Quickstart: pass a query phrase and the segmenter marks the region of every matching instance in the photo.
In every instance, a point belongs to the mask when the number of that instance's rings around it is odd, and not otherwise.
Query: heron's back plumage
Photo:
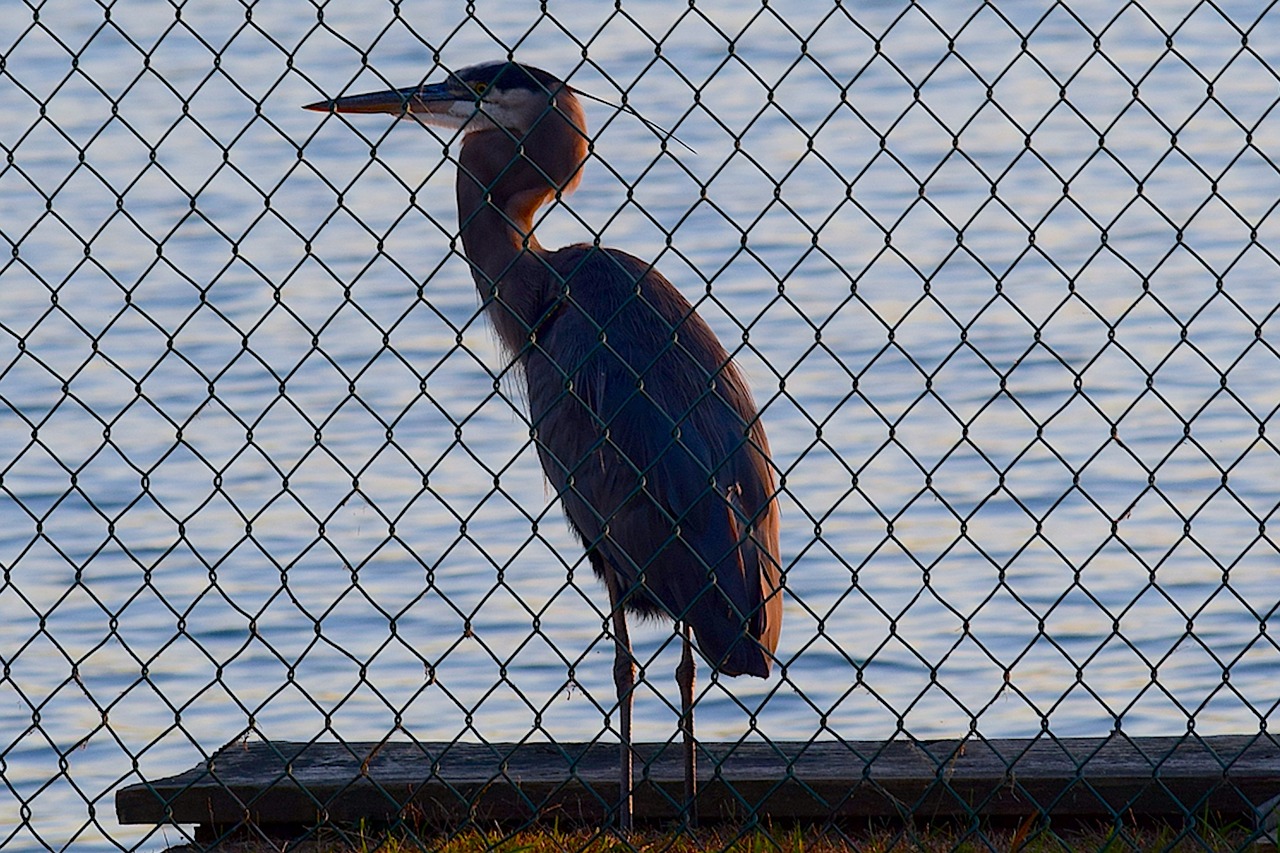
[[[573,527],[591,554],[594,568],[621,593],[622,605],[635,612],[678,619],[692,626],[702,652],[713,666],[727,674],[768,675],[780,630],[781,614],[777,504],[766,439],[747,386],[708,326],[667,280],[637,259],[620,252],[579,245],[548,254],[545,259],[547,306],[520,357],[527,377],[532,420],[544,469]]]

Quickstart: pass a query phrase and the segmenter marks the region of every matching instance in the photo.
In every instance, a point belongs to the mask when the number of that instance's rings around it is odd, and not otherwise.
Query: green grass
[[[452,835],[325,830],[313,838],[293,845],[260,841],[227,843],[215,848],[226,853],[264,853],[287,850],[296,853],[416,853],[423,850],[444,853],[705,853],[853,853],[886,853],[904,851],[927,853],[1048,853],[1156,851],[1275,851],[1275,846],[1253,844],[1253,834],[1245,825],[1209,826],[1199,822],[1192,830],[1161,824],[1118,828],[1110,826],[1051,829],[1039,821],[1029,820],[1018,826],[979,829],[946,824],[909,827],[819,828],[800,827],[736,829],[722,826],[696,830],[641,830],[625,838],[606,830],[543,828],[512,833],[472,830]]]

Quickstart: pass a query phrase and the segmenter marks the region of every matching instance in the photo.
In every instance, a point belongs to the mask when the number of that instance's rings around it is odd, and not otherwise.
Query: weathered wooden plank
[[[778,819],[819,820],[842,817],[922,817],[978,813],[989,815],[1047,814],[1082,817],[1118,814],[1179,816],[1210,811],[1256,818],[1256,806],[1280,793],[1280,743],[1268,736],[1130,738],[1116,735],[1107,738],[892,741],[701,743],[699,808],[703,817],[734,817],[752,812]],[[615,744],[332,743],[230,743],[208,761],[180,775],[119,790],[116,801],[120,823],[313,825],[319,821],[387,821],[407,813],[439,823],[524,820],[536,815],[589,822],[604,821],[617,798]],[[643,744],[638,746],[636,812],[642,818],[669,818],[679,815],[683,776],[678,744]]]

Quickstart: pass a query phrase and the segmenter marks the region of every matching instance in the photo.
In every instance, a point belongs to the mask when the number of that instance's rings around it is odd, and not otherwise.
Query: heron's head
[[[581,116],[581,110],[570,86],[541,69],[508,61],[497,61],[466,67],[452,73],[442,82],[343,97],[307,105],[308,110],[348,113],[387,113],[403,118],[413,118],[431,125],[464,132],[502,128],[520,137],[544,119],[557,113],[572,120]]]
[[[384,113],[459,132],[470,139],[477,133],[497,130],[497,134],[483,134],[493,149],[507,148],[503,141],[513,144],[522,155],[537,160],[554,158],[561,167],[548,170],[548,177],[565,169],[564,180],[552,181],[568,190],[576,183],[587,149],[586,121],[579,101],[569,85],[541,69],[511,61],[497,61],[466,67],[452,73],[442,82],[341,97],[308,105],[306,109],[327,112],[352,113]]]

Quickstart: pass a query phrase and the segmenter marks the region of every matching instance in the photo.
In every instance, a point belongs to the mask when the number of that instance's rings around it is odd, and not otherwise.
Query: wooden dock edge
[[[1218,736],[1069,738],[855,741],[700,743],[698,809],[703,820],[767,817],[772,820],[821,821],[850,818],[1010,817],[1039,814],[1069,818],[1158,817],[1178,821],[1211,815],[1247,820],[1274,839],[1280,808],[1280,741],[1270,734]],[[609,820],[617,796],[615,743],[452,743],[398,742],[370,743],[233,742],[207,761],[177,776],[129,785],[116,793],[116,812],[121,824],[195,824],[219,832],[238,827],[313,827],[319,824],[379,824],[404,819],[450,827],[547,819],[598,825]],[[675,819],[681,814],[683,777],[679,744],[638,744],[635,809],[638,820]]]

